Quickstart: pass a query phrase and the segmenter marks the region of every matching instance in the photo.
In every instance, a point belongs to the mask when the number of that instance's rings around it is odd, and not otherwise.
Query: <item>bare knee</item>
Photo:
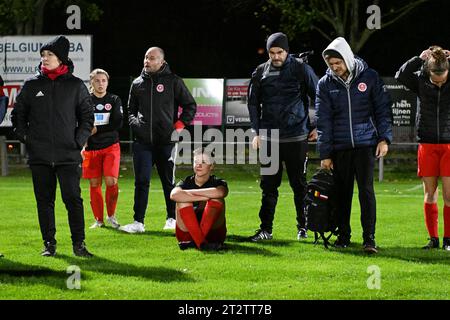
[[[105,183],[107,187],[111,187],[115,186],[118,182],[118,179],[114,177],[107,176],[106,178],[105,176]]]
[[[437,196],[433,193],[425,193],[424,200],[424,202],[429,203],[437,203]]]
[[[99,178],[94,178],[90,179],[90,186],[94,188],[99,187],[103,186],[102,185],[102,181],[101,177]]]
[[[443,192],[443,198],[445,205],[445,206],[450,207],[450,191],[445,191],[447,192]]]

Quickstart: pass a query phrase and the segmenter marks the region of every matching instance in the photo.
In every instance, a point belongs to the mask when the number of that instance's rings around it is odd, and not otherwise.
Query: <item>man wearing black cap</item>
[[[335,243],[337,248],[346,248],[350,243],[351,233],[350,220],[354,182],[355,178],[358,185],[361,211],[361,221],[363,232],[363,249],[369,253],[377,253],[375,238],[376,210],[376,202],[373,184],[373,175],[375,159],[386,155],[388,151],[388,145],[392,140],[391,117],[391,102],[390,97],[376,71],[372,69],[361,59],[355,56],[344,38],[338,36],[323,52],[323,58],[329,67],[326,73],[318,82],[316,103],[318,138],[318,148],[322,169],[334,169],[335,184],[339,186],[337,193],[337,219],[339,236]]]
[[[74,255],[84,257],[91,257],[84,243],[85,234],[83,201],[81,197],[80,180],[82,158],[80,154],[90,136],[93,125],[93,104],[89,93],[82,80],[72,75],[74,65],[68,56],[69,50],[69,40],[63,36],[59,36],[42,46],[40,50],[41,58],[40,71],[33,77],[25,81],[22,89],[17,98],[12,114],[12,121],[15,133],[20,141],[26,145],[29,157],[28,162],[31,170],[40,226],[44,245],[41,256],[52,256],[56,255],[55,222],[55,215],[54,211],[57,181],[59,181],[63,202],[67,208]]]
[[[272,239],[272,229],[276,205],[278,198],[278,188],[281,184],[283,168],[282,162],[285,163],[290,185],[293,191],[297,218],[297,238],[300,240],[307,237],[305,222],[303,200],[306,189],[306,169],[308,145],[308,140],[314,140],[317,134],[310,124],[308,106],[303,103],[301,98],[306,95],[314,101],[316,86],[318,79],[311,67],[300,60],[289,54],[288,40],[285,34],[279,32],[271,35],[267,40],[268,61],[258,66],[253,73],[249,89],[248,106],[252,128],[256,135],[252,143],[254,149],[267,148],[273,150],[279,149],[279,163],[274,174],[264,174],[261,170],[261,177],[262,201],[259,216],[261,221],[260,228],[249,240],[253,241],[268,240]]]

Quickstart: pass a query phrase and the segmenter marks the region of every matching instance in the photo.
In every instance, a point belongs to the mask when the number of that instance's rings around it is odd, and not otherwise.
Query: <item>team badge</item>
[[[112,109],[112,105],[108,103],[109,104],[105,104],[105,109],[106,111],[110,111]]]
[[[164,85],[162,84],[158,84],[156,88],[157,92],[161,93],[162,92],[164,91]]]
[[[106,107],[102,104],[98,104],[96,107],[97,110],[101,111]]]
[[[358,90],[361,92],[365,92],[367,89],[367,85],[363,82],[362,82],[358,84]]]

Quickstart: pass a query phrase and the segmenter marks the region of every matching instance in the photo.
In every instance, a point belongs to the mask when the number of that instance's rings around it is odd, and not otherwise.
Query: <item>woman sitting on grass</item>
[[[223,245],[226,235],[225,204],[224,199],[228,193],[227,182],[211,174],[214,167],[213,155],[201,148],[194,150],[194,163],[193,168],[195,174],[190,176],[178,183],[171,193],[171,199],[176,202],[176,235],[181,251],[188,248],[209,249],[218,250],[223,248]]]

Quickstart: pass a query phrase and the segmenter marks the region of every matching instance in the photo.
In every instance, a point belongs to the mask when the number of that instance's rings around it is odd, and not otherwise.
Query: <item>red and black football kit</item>
[[[226,235],[225,207],[223,203],[218,201],[210,200],[206,201],[193,202],[193,206],[184,207],[180,209],[179,213],[184,224],[189,232],[182,231],[178,225],[179,221],[177,218],[176,233],[177,241],[184,242],[194,241],[197,247],[206,242],[213,243],[224,243]],[[184,190],[191,190],[209,188],[216,188],[220,186],[224,187],[228,189],[226,181],[213,175],[209,179],[204,185],[198,186],[195,182],[195,175],[191,175],[184,180],[179,182],[176,186]],[[215,223],[220,219],[222,219],[220,224]]]
[[[98,98],[93,94],[91,95],[94,106],[94,125],[97,129],[97,132],[89,138],[86,149],[84,153],[85,158],[83,162],[83,178],[89,179],[103,177],[101,176],[119,178],[120,157],[119,130],[122,126],[123,112],[122,104],[120,98],[114,94],[107,93],[104,97]],[[102,186],[100,185],[95,187],[90,187],[91,206],[96,220],[102,222],[104,213]],[[106,201],[107,213],[109,217],[115,214],[118,195],[118,184],[111,186],[106,186],[105,197]]]

